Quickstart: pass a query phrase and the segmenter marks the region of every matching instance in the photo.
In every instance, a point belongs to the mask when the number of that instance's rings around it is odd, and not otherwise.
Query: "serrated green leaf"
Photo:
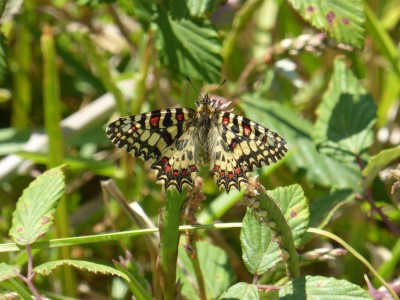
[[[288,282],[281,288],[279,293],[280,299],[290,300],[291,299],[295,300],[306,299],[324,299],[335,300],[372,299],[365,290],[345,280],[337,280],[337,279],[319,276],[308,276],[304,277],[300,277]]]
[[[173,18],[181,18],[200,17],[204,17],[206,13],[210,13],[217,7],[218,1],[216,0],[173,0],[170,2],[170,6],[169,10]]]
[[[248,210],[243,220],[243,224],[240,237],[242,248],[242,257],[247,269],[254,274],[263,274],[270,268],[276,265],[280,261],[281,261],[279,249],[277,243],[272,238],[272,230],[265,224],[261,224],[253,215],[251,210]]]
[[[242,245],[243,259],[249,271],[255,274],[262,274],[281,260],[280,253],[276,242],[272,240],[272,230],[264,224],[259,222],[254,216],[252,210],[248,210],[243,221],[243,225],[240,237]],[[291,233],[290,238],[292,238],[295,245],[299,245],[302,237],[308,228],[309,210],[308,212],[307,200],[300,185],[293,185],[288,187],[278,188],[267,193],[278,203],[280,211],[274,211],[265,206],[262,194],[256,198],[261,202],[260,208],[266,209],[271,220],[276,223],[275,228],[279,230],[285,235],[282,228],[287,227],[285,224],[279,224],[281,218],[276,214],[281,213],[289,226]],[[284,240],[289,237],[283,237]]]
[[[302,237],[306,231],[308,227],[309,221],[309,211],[306,196],[305,198],[304,192],[301,186],[296,184],[290,186],[284,187],[280,187],[268,192],[269,195],[274,199],[279,201],[278,205],[284,214],[284,216],[288,223],[292,232],[294,242],[296,246],[300,245]]]
[[[368,186],[378,174],[381,170],[389,164],[396,159],[400,157],[400,146],[389,149],[383,150],[377,154],[369,158],[366,168],[363,169],[362,174],[365,178],[364,186]]]
[[[129,282],[128,276],[122,272],[115,269],[115,268],[95,263],[86,261],[74,260],[56,260],[58,261],[53,261],[42,264],[34,268],[33,271],[36,273],[47,276],[58,266],[67,265],[75,267],[79,269],[88,271],[90,272],[103,274],[108,275],[116,275],[122,278]]]
[[[17,277],[20,271],[18,266],[9,265],[5,263],[0,263],[0,282],[7,280],[11,278]]]
[[[197,254],[205,285],[206,293],[208,299],[216,299],[221,293],[227,289],[232,282],[234,278],[233,272],[227,254],[222,249],[207,242],[197,242]],[[179,280],[183,283],[182,292],[183,295],[190,299],[196,298],[198,294],[193,286],[193,282],[197,282],[191,260],[188,256],[185,249],[183,247],[179,247],[179,259],[185,270],[184,271],[179,267],[178,272]]]
[[[231,287],[217,299],[221,300],[245,299],[252,300],[260,299],[257,287],[256,285],[244,283],[242,282],[237,284],[236,284]]]
[[[313,135],[314,141],[318,146],[320,151],[343,161],[354,160],[354,156],[358,156],[364,153],[373,142],[373,127],[376,121],[376,107],[372,97],[360,84],[358,80],[346,66],[342,60],[336,59],[334,66],[334,72],[331,79],[329,88],[325,94],[321,103],[318,109],[318,119],[315,125]]]
[[[162,61],[171,71],[176,72],[189,77],[208,82],[218,82],[223,61],[221,55],[222,46],[217,32],[208,19],[174,19],[160,7],[156,8],[158,14],[155,20],[156,32],[156,45],[160,53]]]
[[[291,3],[296,10],[301,14],[304,19],[308,21],[317,28],[325,31],[339,42],[345,43],[354,46],[358,48],[362,48],[364,44],[364,34],[365,30],[364,26],[365,20],[364,3],[360,0],[349,1],[345,0],[290,0]]]
[[[31,244],[48,231],[53,222],[55,212],[58,202],[64,191],[65,183],[62,171],[63,165],[49,170],[37,177],[23,192],[22,196],[19,198],[16,209],[13,214],[12,228],[11,228],[9,233],[15,243],[22,245]]]
[[[342,189],[338,190],[334,190],[316,199],[311,203],[310,208],[310,227],[323,228],[329,221],[335,211],[343,205],[354,199],[355,194],[353,190],[349,189]]]
[[[142,0],[136,0],[133,2],[134,6],[134,13],[139,22],[147,29],[149,25],[154,17],[156,11],[156,7],[154,1]]]

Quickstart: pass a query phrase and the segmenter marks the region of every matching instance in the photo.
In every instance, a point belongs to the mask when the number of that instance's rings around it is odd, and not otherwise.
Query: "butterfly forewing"
[[[142,158],[153,163],[152,168],[158,171],[157,179],[165,183],[166,189],[170,186],[175,186],[180,192],[184,184],[192,185],[192,174],[197,170],[194,159],[195,155],[195,151],[191,145],[188,133],[188,120],[195,118],[195,111],[191,109],[175,108],[173,109],[159,110],[147,113],[131,116],[121,118],[109,124],[106,131],[108,137],[117,147],[122,148],[136,157]]]

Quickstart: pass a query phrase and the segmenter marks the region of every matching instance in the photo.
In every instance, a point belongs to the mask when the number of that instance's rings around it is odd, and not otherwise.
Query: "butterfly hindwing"
[[[229,149],[227,139],[229,140],[229,137],[224,137],[221,135],[216,135],[216,144],[213,156],[212,154],[213,160],[211,166],[214,173],[214,179],[219,187],[224,187],[228,192],[232,188],[240,189],[241,185],[247,182],[246,172],[247,170],[244,166],[240,165],[239,160],[240,160],[237,154]]]
[[[179,138],[175,143],[164,149],[161,158],[157,162],[153,163],[152,168],[158,171],[157,178],[159,182],[163,182],[167,190],[170,186],[174,186],[178,191],[182,191],[182,188],[186,185],[190,187],[193,186],[193,181],[198,171],[198,167],[196,164],[196,152],[195,141],[193,137],[193,128],[188,128]]]
[[[216,152],[215,160],[212,164],[215,179],[218,185],[223,187],[229,191],[232,186],[239,189],[242,184],[247,182],[247,178],[246,173],[251,171],[255,168],[259,168],[265,165],[275,162],[283,157],[286,151],[286,141],[276,133],[244,117],[228,112],[220,112],[218,116],[218,128],[220,139],[220,145]],[[228,179],[226,173],[228,169],[234,172],[232,174],[228,172]]]

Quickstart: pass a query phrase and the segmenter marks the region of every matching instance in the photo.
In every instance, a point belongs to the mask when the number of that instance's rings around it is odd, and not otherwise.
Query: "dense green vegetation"
[[[399,49],[400,5],[399,1],[295,0],[253,0],[243,1],[187,0],[151,1],[144,0],[14,1],[0,0],[0,273],[0,297],[8,297],[14,292],[24,299],[41,295],[55,300],[66,296],[79,299],[170,299],[182,297],[189,299],[306,299],[379,299],[400,294],[399,284],[400,234],[400,149],[399,118],[400,66]],[[229,109],[279,133],[287,142],[288,153],[281,161],[254,171],[249,189],[227,192],[219,190],[206,166],[201,171],[195,189],[179,192],[172,190],[164,191],[147,163],[116,148],[106,137],[106,125],[119,117],[172,107],[194,107],[200,96],[196,89],[202,93],[217,94],[223,103],[232,100]]]

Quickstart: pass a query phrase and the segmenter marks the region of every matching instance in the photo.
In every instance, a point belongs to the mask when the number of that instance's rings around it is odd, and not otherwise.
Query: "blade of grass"
[[[380,275],[369,262],[352,247],[342,239],[339,237],[327,231],[319,229],[313,228],[308,228],[307,232],[325,236],[333,240],[342,246],[347,250],[356,258],[364,264],[370,271],[380,282],[388,291],[394,299],[399,300],[398,296],[396,294],[390,286]]]
[[[43,57],[43,86],[44,108],[45,127],[48,138],[48,151],[49,157],[48,164],[48,168],[55,167],[63,163],[63,138],[61,128],[57,125],[60,124],[61,105],[59,77],[56,61],[56,55],[53,34],[50,26],[46,25],[42,28],[41,45],[41,49]],[[58,237],[68,236],[69,232],[69,220],[66,201],[66,197],[62,197],[57,208],[57,217],[55,221],[56,235]],[[64,295],[75,296],[76,292],[76,280],[73,272],[71,268],[62,268],[61,284]],[[62,259],[69,259],[69,252],[67,248],[59,248],[59,257]]]
[[[30,67],[34,64],[32,60],[32,55],[30,42],[29,19],[32,14],[26,13],[17,16],[16,31],[15,35],[16,39],[14,54],[14,62],[18,67],[14,68],[16,72],[13,72],[14,80],[14,92],[15,92],[12,103],[13,106],[12,111],[12,126],[19,129],[29,128],[29,114],[31,109],[32,101],[31,92],[32,88],[30,78]],[[29,11],[28,3],[24,3],[25,9]]]
[[[80,245],[89,243],[106,242],[129,238],[146,234],[158,233],[158,228],[146,228],[148,229],[133,230],[120,232],[99,234],[97,235],[83,236],[68,238],[53,239],[46,241],[39,241],[31,244],[31,249],[41,249]],[[241,228],[243,223],[237,222],[232,223],[227,223],[203,225],[190,225],[178,226],[178,231],[182,232],[190,230],[220,230],[224,229]],[[5,243],[0,245],[0,252],[11,252],[25,250],[25,248],[17,245],[16,243]]]
[[[366,27],[372,37],[371,41],[373,41],[377,47],[388,60],[397,76],[400,78],[400,71],[399,56],[398,51],[395,44],[390,36],[367,3],[365,3]]]

